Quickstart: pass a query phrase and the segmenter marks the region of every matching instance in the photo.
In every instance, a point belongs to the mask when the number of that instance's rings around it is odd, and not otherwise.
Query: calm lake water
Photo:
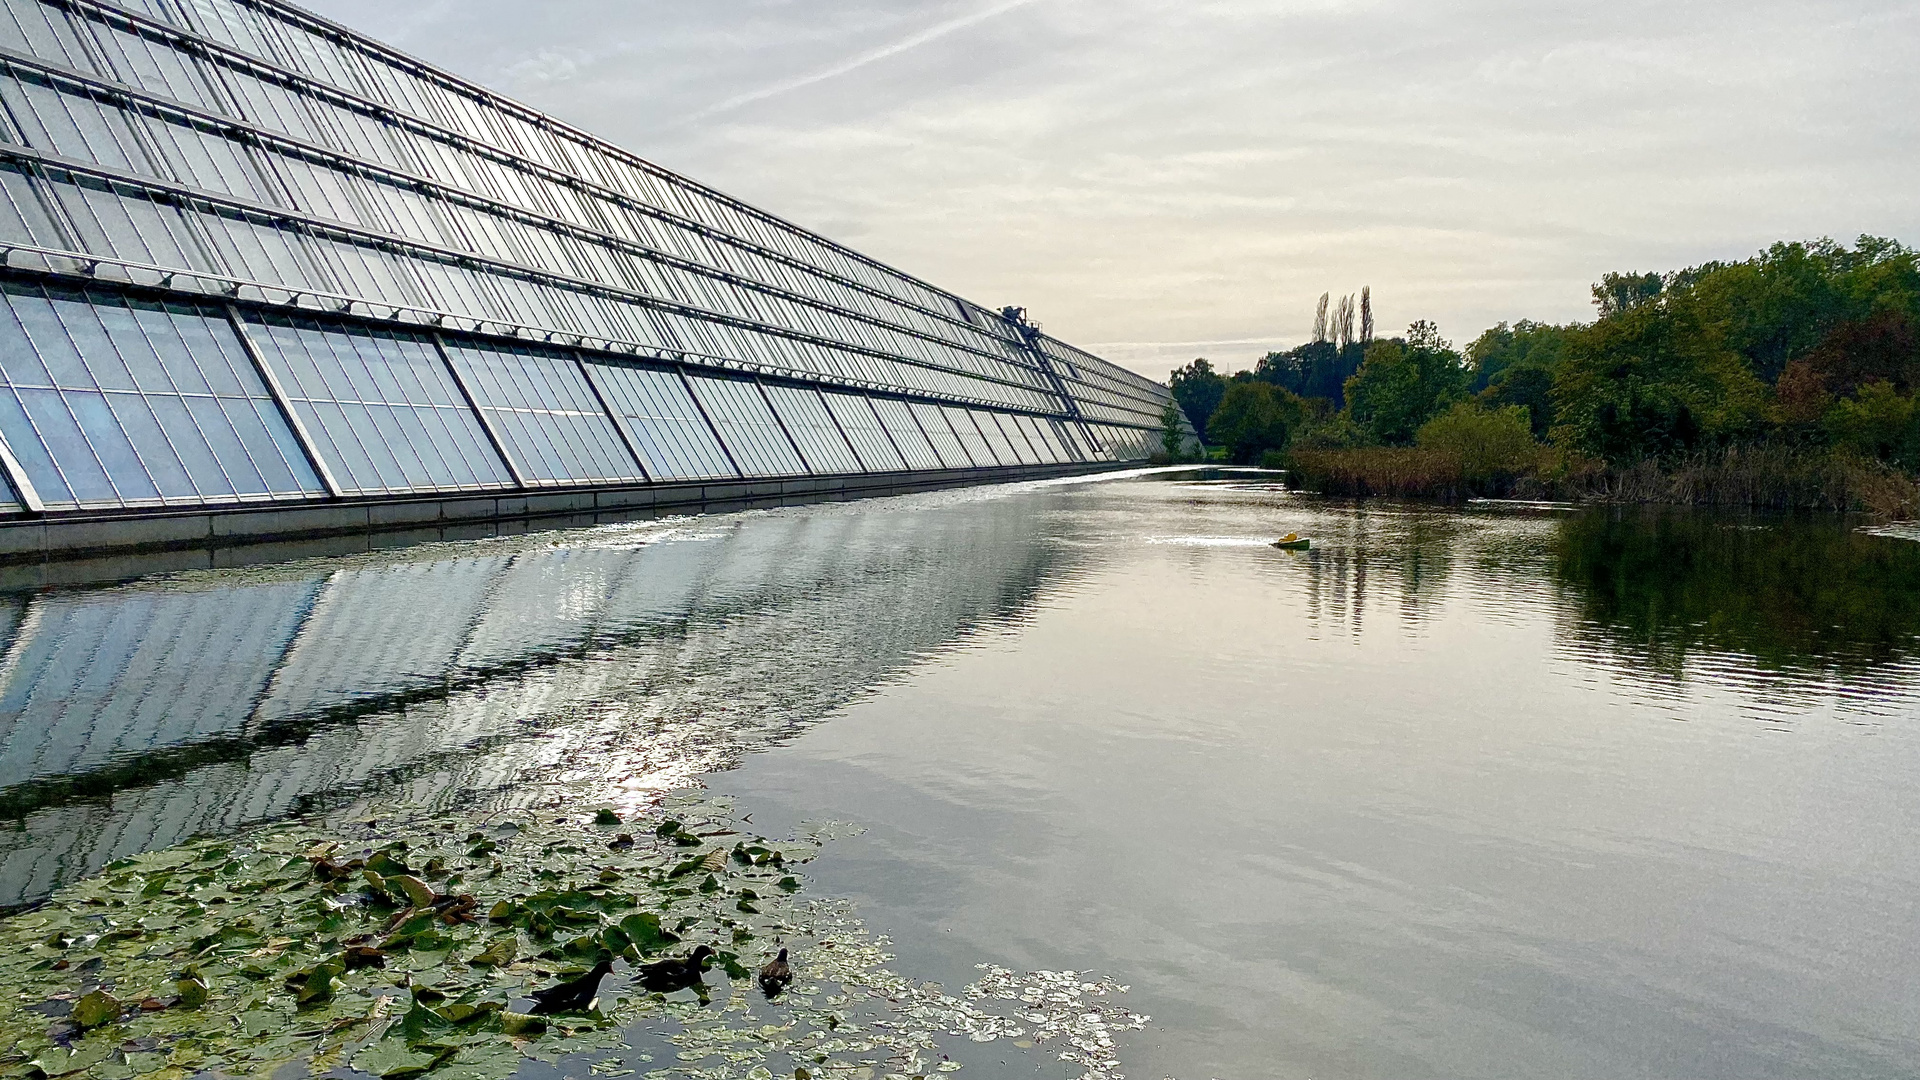
[[[1121,1042],[1130,1078],[1704,1078],[1913,1077],[1920,1062],[1920,543],[1834,519],[1781,522],[1691,514],[1332,503],[1245,478],[1160,478],[999,488],[449,545],[0,597],[0,814],[0,904],[25,904],[123,854],[384,794],[431,806],[510,803],[526,781],[566,776],[631,799],[702,781],[770,832],[824,819],[858,825],[808,868],[817,892],[854,899],[867,925],[892,937],[896,971],[958,987],[981,965],[1096,972],[1132,986],[1122,1004],[1154,1020]],[[1060,1063],[988,1049],[962,1075],[1062,1075]],[[1311,553],[1281,553],[1264,542],[1292,530],[1314,537]]]

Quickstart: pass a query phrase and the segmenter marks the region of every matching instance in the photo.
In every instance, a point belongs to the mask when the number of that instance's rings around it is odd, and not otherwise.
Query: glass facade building
[[[162,508],[331,503],[434,495],[987,468],[1066,468],[1145,459],[1159,443],[1164,387],[324,20],[270,0],[0,0],[0,520]]]

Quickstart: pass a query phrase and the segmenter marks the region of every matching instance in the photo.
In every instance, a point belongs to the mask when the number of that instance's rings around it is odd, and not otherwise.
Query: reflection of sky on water
[[[1129,1005],[1156,1020],[1122,1055],[1131,1076],[1533,1077],[1906,1077],[1920,1051],[1911,1024],[1920,935],[1912,778],[1920,769],[1920,677],[1914,666],[1920,548],[1857,536],[1838,522],[1804,522],[1770,530],[1714,517],[1342,505],[1270,494],[1173,489],[1133,499],[1091,491],[1067,519],[1106,539],[1069,589],[1053,590],[1018,634],[912,672],[780,749],[709,781],[775,825],[810,814],[870,824],[813,867],[823,890],[856,898],[869,922],[895,936],[902,969],[950,982],[983,957],[1015,968],[1092,968],[1133,984]],[[1308,554],[1237,545],[1150,543],[1160,537],[1268,537],[1296,530],[1316,540]]]

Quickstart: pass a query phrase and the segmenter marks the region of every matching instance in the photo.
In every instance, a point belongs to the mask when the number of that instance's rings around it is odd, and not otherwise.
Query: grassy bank
[[[1456,501],[1475,497],[1549,499],[1629,504],[1677,504],[1783,510],[1802,509],[1869,513],[1892,521],[1920,518],[1920,485],[1899,469],[1846,452],[1764,445],[1698,452],[1666,463],[1647,458],[1630,465],[1615,466],[1543,448],[1532,460],[1512,460],[1478,467],[1458,451],[1428,447],[1377,447],[1343,450],[1297,450],[1290,457],[1294,484],[1305,489],[1331,495],[1420,497]]]

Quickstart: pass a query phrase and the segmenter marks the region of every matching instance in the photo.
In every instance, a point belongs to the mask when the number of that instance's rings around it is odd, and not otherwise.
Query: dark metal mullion
[[[440,333],[428,335],[436,351],[479,423],[483,431],[501,458],[516,487],[525,491],[529,486],[506,443],[455,363]]]
[[[295,438],[331,497],[339,499],[345,494],[282,385],[248,330],[237,308],[229,303],[225,309],[228,319],[249,359],[261,377],[273,401],[288,423]]]
[[[803,466],[811,475],[823,475],[814,464],[809,461],[806,452],[773,402],[772,396],[756,376],[751,382],[775,420],[776,424],[795,451]]]
[[[685,371],[677,366],[672,370],[681,378],[683,386],[701,418],[707,425],[734,471],[737,478],[746,479],[747,475],[741,467],[720,427],[712,418]]]
[[[822,406],[835,430],[839,433],[849,449],[856,462],[864,472],[873,472],[886,471],[867,464],[858,444],[851,438],[837,413],[826,398],[825,393],[816,388],[812,388],[820,398]]]
[[[893,448],[898,458],[907,471],[915,471],[914,465],[886,424],[884,419],[879,413],[873,398],[866,395],[860,395],[860,399],[874,419],[883,439]]]
[[[572,358],[594,398],[611,422],[616,433],[638,467],[642,479],[650,483],[655,481],[642,456],[632,439],[622,418],[611,406],[592,369],[594,365],[590,364],[576,353]]]

